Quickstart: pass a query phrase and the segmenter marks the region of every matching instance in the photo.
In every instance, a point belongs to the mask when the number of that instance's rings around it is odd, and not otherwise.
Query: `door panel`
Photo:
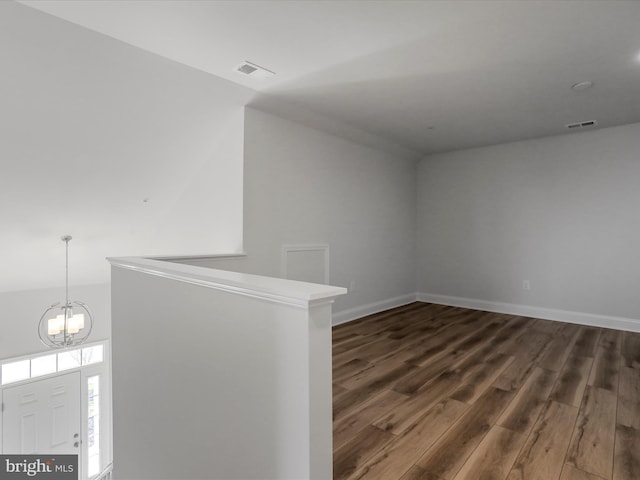
[[[20,429],[22,433],[21,438],[21,452],[13,452],[16,453],[29,453],[33,452],[37,449],[38,439],[37,419],[38,415],[37,413],[30,413],[21,417],[21,425]]]
[[[79,443],[81,428],[81,411],[80,372],[75,372],[55,377],[5,389],[3,395],[4,410],[2,414],[3,420],[3,454],[81,454]]]

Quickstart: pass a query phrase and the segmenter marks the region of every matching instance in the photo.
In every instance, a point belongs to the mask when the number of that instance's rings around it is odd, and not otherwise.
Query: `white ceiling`
[[[566,133],[565,124],[586,120],[597,120],[599,128],[640,121],[640,1],[547,1],[284,1],[130,0],[126,1],[26,0],[22,3],[157,54],[344,121],[424,154]],[[277,76],[264,82],[242,76],[233,70],[245,59],[277,72]],[[585,79],[594,82],[593,88],[577,93],[570,86]]]
[[[229,136],[242,130],[241,118],[232,122],[236,106],[256,101],[298,105],[342,122],[326,121],[346,135],[351,125],[405,147],[418,155],[529,138],[566,133],[565,123],[596,119],[601,127],[640,121],[640,1],[503,1],[187,1],[53,1],[0,2],[0,180],[1,227],[0,232],[0,292],[60,286],[63,280],[64,248],[58,237],[71,233],[71,282],[80,284],[108,282],[109,271],[104,256],[203,253],[238,250],[236,230],[241,230],[241,214],[222,220],[225,190],[234,188],[215,172]],[[263,82],[241,76],[233,69],[246,59],[275,71],[278,76]],[[584,79],[595,82],[590,90],[575,93],[569,86]],[[183,212],[191,235],[180,235]],[[199,222],[191,218],[207,211],[207,221]],[[220,230],[211,241],[212,222]],[[105,35],[140,48],[132,48]],[[197,194],[207,190],[206,200]]]

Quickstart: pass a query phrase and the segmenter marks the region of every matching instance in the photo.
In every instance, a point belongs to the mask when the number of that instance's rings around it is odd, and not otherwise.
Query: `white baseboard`
[[[361,306],[333,313],[332,319],[332,323],[334,326],[361,318],[365,316],[381,312],[393,308],[405,305],[417,301],[417,298],[416,294],[409,294]]]
[[[621,330],[635,332],[640,332],[640,319],[635,319],[620,317],[608,316],[586,313],[515,304],[496,302],[470,298],[423,293],[418,293],[416,297],[418,301],[473,309],[542,319]]]

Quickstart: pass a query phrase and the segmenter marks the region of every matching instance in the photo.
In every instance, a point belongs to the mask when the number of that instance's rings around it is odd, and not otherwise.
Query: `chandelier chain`
[[[68,256],[69,242],[72,238],[70,236],[66,236],[64,237],[63,237],[66,245],[65,266],[65,305],[69,305],[69,296],[68,289],[69,291],[68,280],[68,269],[69,271],[68,262]]]

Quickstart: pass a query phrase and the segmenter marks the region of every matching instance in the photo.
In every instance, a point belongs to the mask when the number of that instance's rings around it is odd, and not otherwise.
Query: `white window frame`
[[[27,384],[77,371],[80,372],[81,382],[80,391],[81,399],[82,455],[81,478],[86,479],[85,474],[88,470],[88,378],[96,375],[100,376],[100,395],[99,399],[100,413],[100,456],[101,470],[99,474],[95,475],[87,480],[99,478],[112,467],[113,438],[112,431],[111,366],[111,348],[108,340],[84,344],[72,348],[62,349],[0,360],[0,366],[6,364],[24,360],[30,360],[55,353],[60,353],[103,345],[103,358],[101,362],[72,368],[5,384],[0,384],[0,401],[3,397],[4,389]],[[0,452],[3,452],[2,437],[0,433]],[[2,423],[3,415],[0,413],[0,432],[2,432]]]

